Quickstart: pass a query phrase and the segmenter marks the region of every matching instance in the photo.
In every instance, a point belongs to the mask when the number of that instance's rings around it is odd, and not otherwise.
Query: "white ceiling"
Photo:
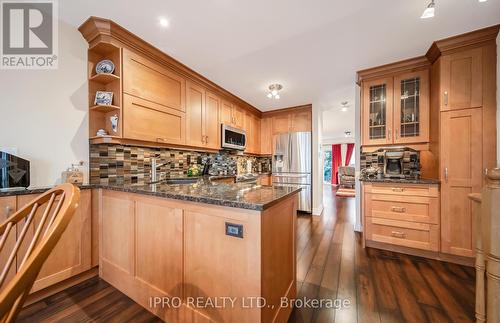
[[[246,101],[264,111],[308,103],[312,103],[324,110],[338,107],[340,101],[349,100],[354,108],[354,83],[357,70],[424,54],[432,41],[453,35],[500,23],[500,0],[490,0],[481,4],[476,0],[436,0],[436,17],[425,20],[419,18],[428,0],[351,0],[347,1],[331,0],[176,0],[155,0],[143,1],[121,0],[87,0],[83,1],[60,1],[60,18],[77,27],[91,15],[111,19]],[[266,98],[266,87],[275,81],[284,85],[280,101]],[[171,23],[168,29],[159,28],[158,16],[166,16]],[[339,117],[340,122],[354,122],[353,111],[347,121]]]

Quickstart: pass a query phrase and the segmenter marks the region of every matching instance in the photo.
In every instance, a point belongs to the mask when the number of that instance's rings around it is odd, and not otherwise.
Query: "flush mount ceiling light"
[[[488,0],[477,0],[480,2],[486,2]]]
[[[168,28],[170,24],[168,19],[164,17],[159,17],[158,20],[159,25],[164,28]]]
[[[344,101],[340,103],[342,104],[341,105],[340,109],[343,113],[344,112],[348,111],[349,105],[348,106],[348,101]]]
[[[427,7],[424,11],[420,18],[423,19],[431,18],[434,17],[435,13],[435,1],[433,0],[431,0]]]
[[[269,91],[268,92],[267,97],[271,99],[273,98],[276,99],[280,99],[279,91],[282,90],[283,86],[280,84],[270,84],[268,88]]]

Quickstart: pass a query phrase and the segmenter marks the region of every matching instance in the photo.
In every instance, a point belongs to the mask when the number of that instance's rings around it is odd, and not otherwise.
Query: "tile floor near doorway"
[[[467,267],[389,252],[362,248],[360,235],[354,232],[355,198],[338,198],[330,185],[325,185],[324,194],[325,209],[322,216],[299,215],[297,228],[298,298],[349,300],[350,306],[341,309],[321,308],[317,309],[305,308],[295,308],[289,322],[469,322],[474,321],[474,268]],[[101,279],[95,278],[24,308],[19,317],[19,322],[110,322],[153,322],[161,321]]]

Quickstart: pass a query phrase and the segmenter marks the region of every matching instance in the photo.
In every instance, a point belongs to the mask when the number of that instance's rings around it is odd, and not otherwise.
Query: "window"
[[[323,153],[324,159],[324,182],[329,183],[331,183],[332,173],[332,151],[330,150],[324,151],[324,155]]]

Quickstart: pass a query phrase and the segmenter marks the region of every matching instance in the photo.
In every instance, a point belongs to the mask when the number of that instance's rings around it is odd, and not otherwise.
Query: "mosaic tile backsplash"
[[[189,166],[197,164],[201,171],[205,163],[210,160],[211,164],[209,175],[235,175],[247,173],[247,160],[252,161],[252,172],[271,172],[271,159],[267,157],[259,157],[235,155],[225,151],[214,153],[178,150],[166,148],[152,148],[118,145],[99,144],[90,146],[90,184],[147,184],[150,180],[150,172],[151,158],[158,158],[157,164],[161,166],[157,169],[160,176],[176,177],[186,176]]]
[[[403,167],[403,172],[406,177],[410,179],[418,178],[420,175],[420,152],[407,147],[404,148]],[[385,148],[382,148],[376,151],[367,153],[363,151],[360,156],[360,170],[373,166],[378,167],[382,169],[384,168]]]

